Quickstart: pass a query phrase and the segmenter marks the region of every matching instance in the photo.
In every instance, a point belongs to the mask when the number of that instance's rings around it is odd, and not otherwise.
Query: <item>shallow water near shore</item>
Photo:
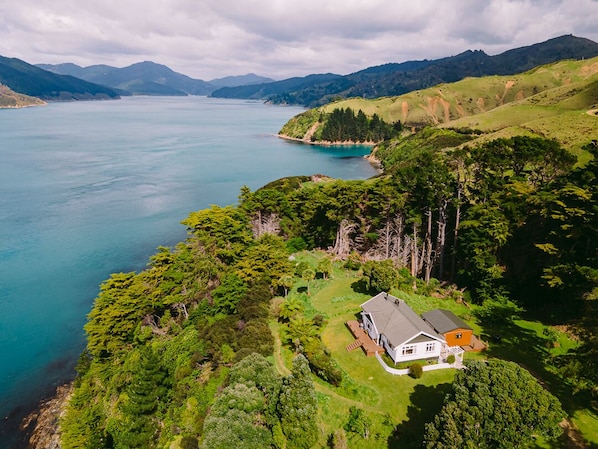
[[[16,439],[15,425],[29,408],[61,382],[73,376],[73,367],[85,344],[83,326],[101,282],[112,272],[142,270],[158,245],[171,246],[185,238],[186,232],[180,222],[191,211],[217,204],[234,204],[243,184],[255,189],[281,176],[318,174],[347,179],[365,179],[377,172],[362,156],[371,150],[367,147],[321,147],[287,142],[274,135],[289,118],[303,110],[299,108],[269,106],[261,103],[200,97],[133,97],[116,101],[98,102],[55,103],[42,107],[0,111],[0,345],[0,448],[10,448]]]

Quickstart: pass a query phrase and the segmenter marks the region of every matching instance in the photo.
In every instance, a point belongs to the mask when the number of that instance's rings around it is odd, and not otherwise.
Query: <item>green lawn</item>
[[[356,277],[341,276],[340,271],[333,280],[323,281],[321,286],[313,292],[310,301],[314,309],[323,314],[328,321],[322,335],[322,339],[345,374],[345,378],[341,387],[335,388],[321,381],[316,381],[319,395],[320,415],[321,443],[325,444],[327,437],[335,430],[344,426],[347,420],[350,406],[357,406],[365,410],[372,420],[372,435],[368,440],[358,437],[350,438],[351,448],[384,448],[388,447],[415,448],[420,444],[425,422],[429,421],[439,411],[454,375],[454,370],[442,370],[425,373],[421,379],[415,380],[408,376],[392,376],[385,372],[375,357],[367,358],[361,348],[347,353],[346,346],[354,340],[345,324],[347,320],[354,319],[360,305],[371,296],[354,292],[351,285],[356,281]]]
[[[415,380],[408,376],[394,376],[385,372],[375,357],[367,358],[360,348],[348,353],[345,347],[355,339],[346,326],[346,321],[357,318],[362,303],[368,300],[371,296],[354,291],[352,285],[358,280],[357,273],[335,267],[333,277],[329,279],[318,279],[311,281],[308,296],[305,281],[298,280],[289,295],[301,297],[306,306],[304,315],[312,317],[316,314],[322,314],[326,320],[322,335],[323,341],[345,374],[341,387],[334,387],[318,379],[315,380],[319,409],[320,447],[327,447],[329,436],[347,422],[350,406],[362,408],[371,420],[371,434],[368,441],[352,433],[347,433],[350,448],[419,448],[426,423],[430,421],[440,409],[455,374],[454,369],[425,372],[423,378]],[[550,355],[561,355],[578,344],[565,333],[536,321],[516,320],[512,323],[484,327],[475,320],[474,307],[451,300],[431,297],[391,290],[393,295],[403,298],[418,314],[438,307],[450,310],[471,324],[475,334],[490,342],[488,350],[483,353],[467,353],[465,359],[481,359],[493,357],[514,361],[528,369],[547,388],[560,399],[575,425],[590,444],[598,444],[598,418],[590,410],[589,399],[575,395],[573,389],[549,368]],[[289,367],[293,354],[289,348],[281,347],[278,351],[277,368],[282,372]],[[323,253],[301,253],[296,261],[305,261],[315,268]],[[565,441],[551,444],[538,440],[534,448],[565,448]],[[272,331],[277,334],[278,324],[273,322]],[[500,341],[492,340],[497,335],[501,336]]]

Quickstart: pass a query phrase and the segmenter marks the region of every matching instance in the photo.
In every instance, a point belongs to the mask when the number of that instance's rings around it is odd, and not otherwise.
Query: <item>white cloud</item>
[[[30,62],[127,65],[144,60],[152,60],[194,77],[204,79],[250,72],[281,78],[321,72],[350,73],[373,65],[414,59],[435,58],[457,54],[468,49],[481,49],[491,54],[539,42],[564,34],[572,34],[598,41],[598,2],[594,0],[447,0],[443,1],[355,0],[225,0],[142,0],[83,2],[76,0],[56,0],[41,5],[38,0],[0,1],[1,55],[20,58]]]

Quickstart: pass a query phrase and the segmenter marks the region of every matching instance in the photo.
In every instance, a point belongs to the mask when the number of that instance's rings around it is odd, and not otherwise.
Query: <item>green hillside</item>
[[[395,96],[445,83],[452,83],[470,77],[478,77],[494,75],[510,75],[527,71],[542,65],[565,59],[582,60],[598,56],[598,44],[588,39],[567,35],[529,46],[512,49],[497,55],[491,56],[480,50],[467,50],[459,54],[434,60],[407,61],[400,63],[389,63],[372,67],[347,75],[335,75],[330,79],[320,79],[309,76],[301,79],[301,83],[289,83],[285,80],[246,88],[217,90],[211,95],[216,97],[261,99],[276,104],[297,104],[309,107],[317,107],[338,99],[360,97],[372,99],[387,96]]]
[[[118,94],[112,89],[92,83],[70,76],[52,73],[18,59],[0,56],[0,82],[17,92],[50,101],[90,100],[95,99],[114,99],[119,98]]]
[[[281,129],[280,134],[304,140],[308,133],[317,135],[318,121],[336,109],[362,110],[368,117],[376,114],[389,123],[401,122],[406,128],[421,128],[427,126],[469,128],[484,131],[483,140],[526,133],[545,137],[549,135],[574,151],[584,145],[597,125],[595,115],[586,113],[598,107],[598,58],[581,61],[567,60],[537,68],[518,75],[471,78],[449,84],[445,84],[395,97],[388,97],[372,100],[354,98],[333,103],[307,112],[293,118]]]

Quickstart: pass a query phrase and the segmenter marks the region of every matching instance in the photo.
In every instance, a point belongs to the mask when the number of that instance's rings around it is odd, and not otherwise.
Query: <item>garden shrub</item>
[[[409,375],[413,378],[417,379],[422,377],[423,373],[423,368],[421,364],[416,362],[416,363],[411,364],[409,367]]]

